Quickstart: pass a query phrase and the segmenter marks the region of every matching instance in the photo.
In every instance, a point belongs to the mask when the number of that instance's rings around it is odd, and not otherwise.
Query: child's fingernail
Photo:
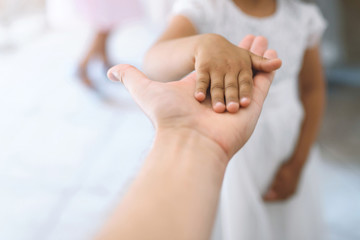
[[[225,105],[223,103],[219,102],[217,102],[214,107],[215,110],[221,112],[225,111]]]
[[[219,102],[218,102],[214,105],[218,107],[223,107],[225,105],[223,103]]]
[[[196,91],[195,96],[199,101],[203,101],[205,98],[205,94],[202,92],[197,92]]]
[[[231,102],[227,104],[227,110],[230,112],[234,112],[238,111],[239,107],[239,104],[235,102]]]
[[[246,97],[242,98],[241,98],[240,102],[241,106],[246,106],[250,103],[250,99]]]

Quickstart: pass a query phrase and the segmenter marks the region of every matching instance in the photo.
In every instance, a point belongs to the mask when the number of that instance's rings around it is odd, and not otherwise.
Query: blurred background
[[[121,84],[112,83],[107,80],[105,74],[108,66],[96,58],[88,62],[82,70],[79,65],[84,59],[96,39],[92,25],[78,10],[74,0],[0,0],[0,235],[0,239],[87,239],[105,218],[110,208],[123,193],[139,167],[151,144],[153,133],[151,124],[138,108]],[[326,220],[327,240],[351,240],[360,239],[360,45],[360,0],[316,0],[328,22],[322,48],[328,90],[327,109],[322,130],[318,141],[322,151],[323,159],[321,163],[322,199]],[[106,48],[108,64],[129,63],[141,68],[142,57],[166,24],[167,17],[172,0],[144,0],[142,13],[113,30],[107,38]],[[91,80],[91,86],[84,86],[84,69]]]

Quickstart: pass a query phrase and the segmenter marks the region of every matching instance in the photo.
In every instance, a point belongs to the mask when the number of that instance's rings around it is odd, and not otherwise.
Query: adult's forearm
[[[221,186],[228,159],[225,153],[217,144],[193,130],[182,129],[176,132],[167,130],[158,131],[153,148],[146,160],[143,168],[113,216],[99,239],[205,239],[209,238],[215,215]]]

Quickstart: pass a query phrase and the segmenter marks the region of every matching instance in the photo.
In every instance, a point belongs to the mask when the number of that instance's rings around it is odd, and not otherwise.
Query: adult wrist
[[[221,146],[216,142],[198,131],[194,129],[182,127],[176,128],[158,128],[156,132],[155,143],[154,145],[164,145],[168,151],[181,155],[189,157],[196,158],[209,159],[209,161],[213,161],[221,163],[225,168],[229,160],[229,158]]]

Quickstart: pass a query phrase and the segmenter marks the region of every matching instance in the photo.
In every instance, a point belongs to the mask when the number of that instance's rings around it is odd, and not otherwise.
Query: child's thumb
[[[267,72],[271,72],[276,70],[280,68],[282,64],[282,61],[278,58],[269,59],[264,57],[262,57],[252,53],[250,53],[252,64],[253,69],[258,71]]]

